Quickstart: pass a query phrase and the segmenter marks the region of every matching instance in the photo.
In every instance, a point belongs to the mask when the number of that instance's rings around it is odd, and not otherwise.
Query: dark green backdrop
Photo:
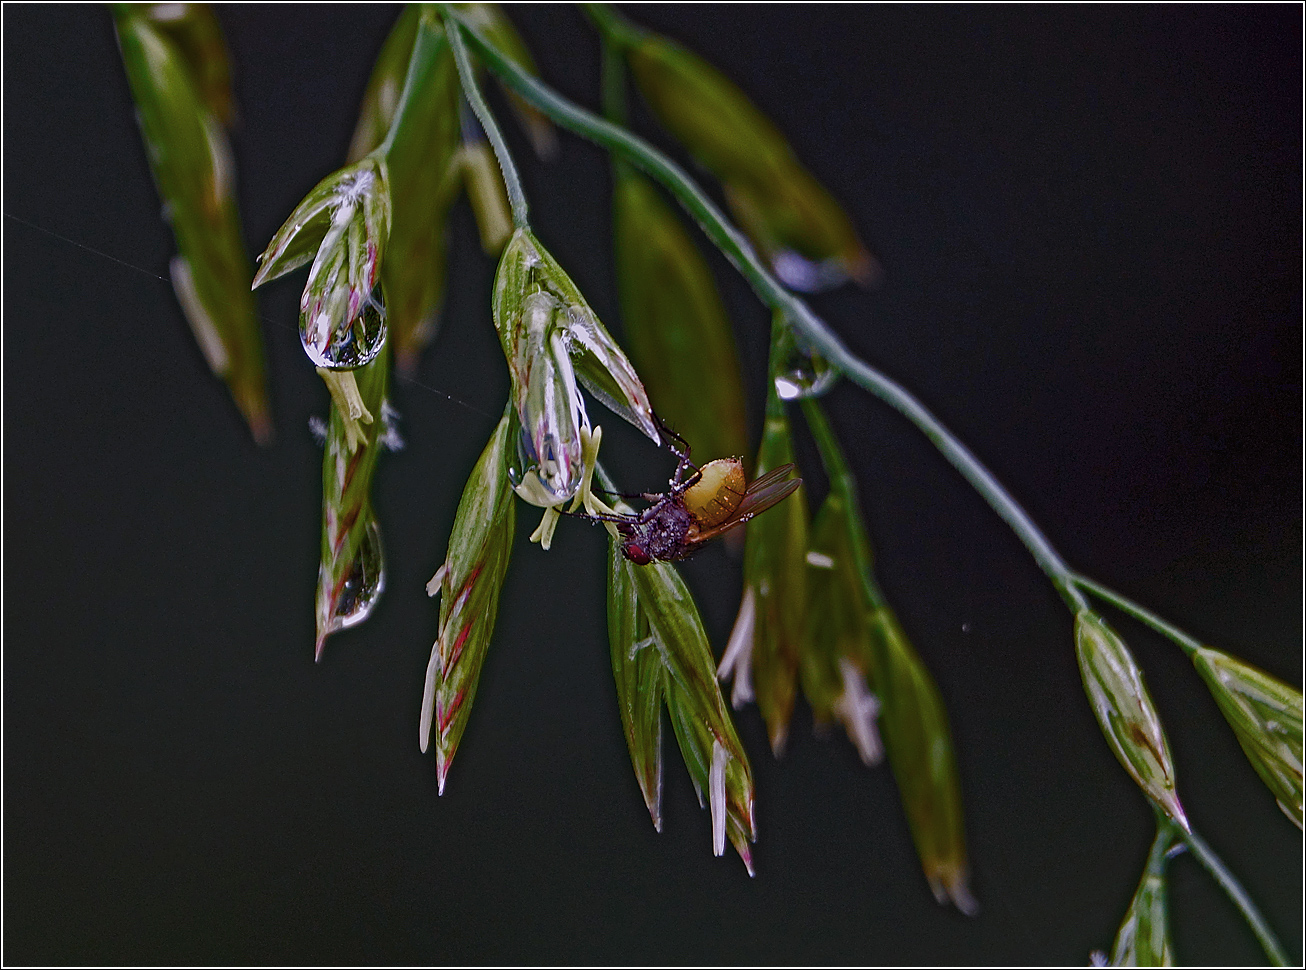
[[[1077,679],[1069,617],[1019,544],[911,427],[857,391],[840,387],[828,401],[861,480],[883,583],[949,703],[958,746],[980,916],[971,920],[935,905],[918,870],[889,773],[862,769],[846,739],[816,740],[801,706],[784,761],[770,758],[755,709],[737,718],[758,778],[757,879],[731,857],[718,861],[677,752],[668,747],[665,832],[653,833],[626,757],[607,663],[601,533],[565,522],[551,554],[525,544],[535,513],[525,510],[495,642],[445,797],[416,745],[422,677],[437,618],[421,587],[440,561],[459,491],[508,390],[488,311],[490,274],[464,205],[456,210],[448,314],[417,381],[396,388],[408,450],[382,460],[375,495],[391,559],[386,599],[365,627],[332,638],[321,666],[311,663],[321,460],[306,425],[328,402],[295,337],[299,273],[263,292],[278,443],[259,452],[201,359],[164,280],[170,250],[104,8],[4,7],[4,955],[6,962],[1079,963],[1111,943],[1152,838],[1149,811],[1100,738]],[[1301,680],[1301,11],[1295,7],[698,7],[638,7],[632,15],[691,45],[740,81],[852,214],[887,268],[878,292],[838,291],[813,302],[854,348],[918,392],[1024,503],[1071,562],[1205,638],[1297,683]],[[243,122],[235,139],[247,240],[256,253],[312,184],[341,162],[367,71],[395,13],[393,8],[224,7]],[[1263,905],[1294,959],[1301,959],[1301,837],[1274,807],[1178,649],[1122,621],[1168,727],[1188,813]],[[605,157],[567,135],[552,165],[534,163],[514,130],[538,232],[606,320],[615,321]],[[1222,964],[1261,959],[1252,937],[1191,859],[1174,864],[1173,929],[1180,959]],[[572,8],[513,9],[548,79],[588,105],[598,100],[595,39]],[[719,650],[737,606],[738,566],[718,547],[685,567]],[[755,431],[768,316],[721,258],[713,258],[753,384]],[[609,461],[634,488],[658,482],[666,460],[606,419]]]

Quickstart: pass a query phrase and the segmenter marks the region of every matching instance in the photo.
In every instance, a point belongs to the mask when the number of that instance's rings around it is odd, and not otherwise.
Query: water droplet
[[[838,287],[848,280],[848,273],[837,259],[813,261],[792,250],[781,250],[773,254],[771,261],[774,272],[787,287],[801,292],[814,293]]]
[[[537,450],[533,437],[523,425],[515,411],[510,416],[510,434],[515,443],[514,453],[509,462],[508,477],[516,493],[526,501],[541,507],[557,505],[569,500],[574,496],[580,485],[580,462],[564,452],[554,435],[545,433]]]
[[[783,400],[793,400],[819,396],[829,391],[838,380],[839,374],[822,355],[806,348],[790,329],[784,339],[781,366],[775,378],[776,393]]]
[[[326,633],[332,633],[358,625],[367,619],[377,603],[385,585],[385,573],[383,549],[379,527],[375,519],[370,519],[356,556],[338,597]]]
[[[302,346],[315,366],[333,370],[358,368],[372,361],[384,346],[387,333],[386,311],[380,297],[379,283],[364,302],[358,314],[350,321],[341,323],[339,317],[346,315],[340,311],[349,302],[346,296],[328,301],[325,307],[312,320],[306,312],[300,315],[300,333]],[[337,318],[336,325],[332,326],[332,317]]]

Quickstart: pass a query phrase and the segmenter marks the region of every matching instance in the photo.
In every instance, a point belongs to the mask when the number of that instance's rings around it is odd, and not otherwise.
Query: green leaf
[[[617,171],[614,193],[614,244],[624,329],[631,352],[657,413],[689,443],[699,464],[711,459],[743,456],[747,450],[747,429],[741,372],[731,326],[707,265],[678,218],[650,183],[623,165]]]
[[[513,494],[507,473],[510,450],[509,419],[501,419],[472,472],[462,493],[444,563],[427,591],[441,594],[439,633],[428,664],[419,731],[420,748],[425,753],[434,731],[439,789],[443,792],[448,772],[469,717],[480,674],[496,621],[499,598],[511,554],[515,522]]]
[[[385,573],[380,532],[370,499],[371,478],[382,447],[383,427],[382,415],[387,395],[389,359],[383,351],[368,365],[351,372],[320,371],[333,393],[323,457],[323,517],[321,555],[316,602],[316,659],[320,661],[327,636],[362,622],[371,613],[384,587]]]
[[[782,134],[729,79],[699,57],[663,37],[645,32],[624,48],[635,82],[657,118],[726,188],[727,201],[738,220],[787,285],[800,289],[820,289],[849,277],[865,284],[875,278],[876,266],[840,206],[797,160]]]
[[[161,7],[120,4],[113,7],[119,45],[134,99],[150,166],[179,250],[170,267],[173,285],[187,320],[213,372],[223,378],[257,441],[264,444],[271,440],[262,340],[253,298],[248,290],[253,268],[244,247],[234,192],[234,164],[216,103],[223,100],[217,88],[228,82],[225,51],[211,15],[199,11],[163,25],[151,13]]]
[[[1139,669],[1123,640],[1097,614],[1082,609],[1076,616],[1075,634],[1078,659],[1085,690],[1103,733],[1119,761],[1153,802],[1168,816],[1186,829],[1188,824],[1175,787],[1175,772],[1164,731]]]
[[[1301,828],[1303,824],[1303,697],[1300,691],[1239,659],[1211,648],[1203,647],[1194,652],[1192,658],[1198,672],[1206,683],[1249,761],[1278,801],[1285,814]]]

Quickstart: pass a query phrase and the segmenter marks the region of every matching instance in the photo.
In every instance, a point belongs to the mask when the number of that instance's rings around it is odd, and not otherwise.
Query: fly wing
[[[695,545],[709,541],[746,522],[754,516],[774,506],[797,490],[802,483],[800,478],[784,479],[795,467],[791,464],[786,464],[750,483],[744,497],[729,519],[715,527],[699,532],[694,538]]]
[[[779,466],[749,483],[745,493],[751,493],[757,490],[766,488],[773,484],[786,478],[796,468],[791,462]]]

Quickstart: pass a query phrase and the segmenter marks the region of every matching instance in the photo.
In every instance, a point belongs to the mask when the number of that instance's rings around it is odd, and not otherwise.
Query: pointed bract
[[[752,519],[747,526],[743,575],[745,604],[753,610],[751,646],[737,645],[739,659],[733,666],[734,677],[749,676],[776,757],[783,752],[796,693],[799,661],[807,635],[807,554],[809,518],[805,489],[800,487],[780,510]],[[783,404],[770,387],[767,398],[767,412],[755,473],[760,478],[772,469],[794,462],[794,455],[790,425]],[[773,349],[781,323],[773,323]]]
[[[1188,823],[1176,792],[1174,767],[1162,725],[1142,678],[1142,674],[1123,640],[1095,613],[1085,609],[1077,613],[1075,627],[1076,648],[1083,683],[1093,711],[1110,746],[1120,762],[1148,796],[1169,817],[1187,829]]]
[[[1173,953],[1168,930],[1167,893],[1163,856],[1158,858],[1155,850],[1170,844],[1166,838],[1154,851],[1115,939],[1109,965],[1115,967],[1152,967],[1173,965]],[[1159,863],[1154,868],[1153,859]]]
[[[1249,761],[1278,801],[1285,814],[1301,828],[1303,824],[1303,694],[1293,687],[1226,653],[1205,647],[1196,650],[1192,658]]]
[[[749,763],[731,721],[714,675],[712,652],[691,594],[672,565],[660,561],[639,567],[626,560],[615,541],[610,544],[609,633],[619,704],[635,771],[655,825],[661,829],[660,702],[666,702],[679,747],[701,802],[708,794],[713,815],[714,850],[720,856],[726,837],[733,843],[750,874],[754,872],[749,845],[755,838],[754,787]]]
[[[576,382],[584,385],[599,400],[660,444],[660,438],[644,387],[627,360],[569,278],[529,231],[518,229],[504,250],[495,280],[492,311],[509,368],[514,406],[521,431],[513,479],[522,498],[535,504],[556,505],[571,499],[580,487],[582,471],[580,431],[590,425]]]
[[[974,915],[979,907],[970,892],[959,782],[948,719],[939,689],[889,608],[883,607],[869,614],[874,656],[873,685],[881,701],[879,727],[927,881],[940,904],[951,900],[963,914]]]
[[[639,608],[638,591],[633,573],[636,567],[622,556],[615,543],[610,543],[608,597],[608,626],[613,672],[617,690],[618,705],[635,774],[655,827],[660,832],[662,827],[661,800],[663,769],[661,750],[661,714],[665,688],[665,666],[656,642],[651,634],[646,614]]]
[[[380,530],[371,505],[370,488],[376,461],[383,448],[384,426],[379,418],[386,406],[389,365],[388,355],[383,353],[368,365],[353,372],[321,372],[333,395],[323,454],[322,542],[316,603],[316,633],[315,658],[320,661],[327,636],[365,621],[384,589],[385,569]]]
[[[439,632],[429,663],[419,728],[420,748],[425,752],[434,734],[439,790],[443,792],[448,772],[469,717],[480,674],[496,622],[499,598],[511,553],[515,523],[515,508],[507,471],[510,452],[509,419],[502,418],[472,472],[463,491],[448,544],[448,553],[438,576],[441,597]]]
[[[386,339],[386,315],[377,284],[391,221],[391,205],[386,164],[375,156],[370,156],[325,178],[302,201],[259,258],[261,266],[253,282],[254,288],[311,261],[312,265],[300,304],[300,333],[302,345],[315,366],[331,369],[351,369],[365,365],[378,354]]]

